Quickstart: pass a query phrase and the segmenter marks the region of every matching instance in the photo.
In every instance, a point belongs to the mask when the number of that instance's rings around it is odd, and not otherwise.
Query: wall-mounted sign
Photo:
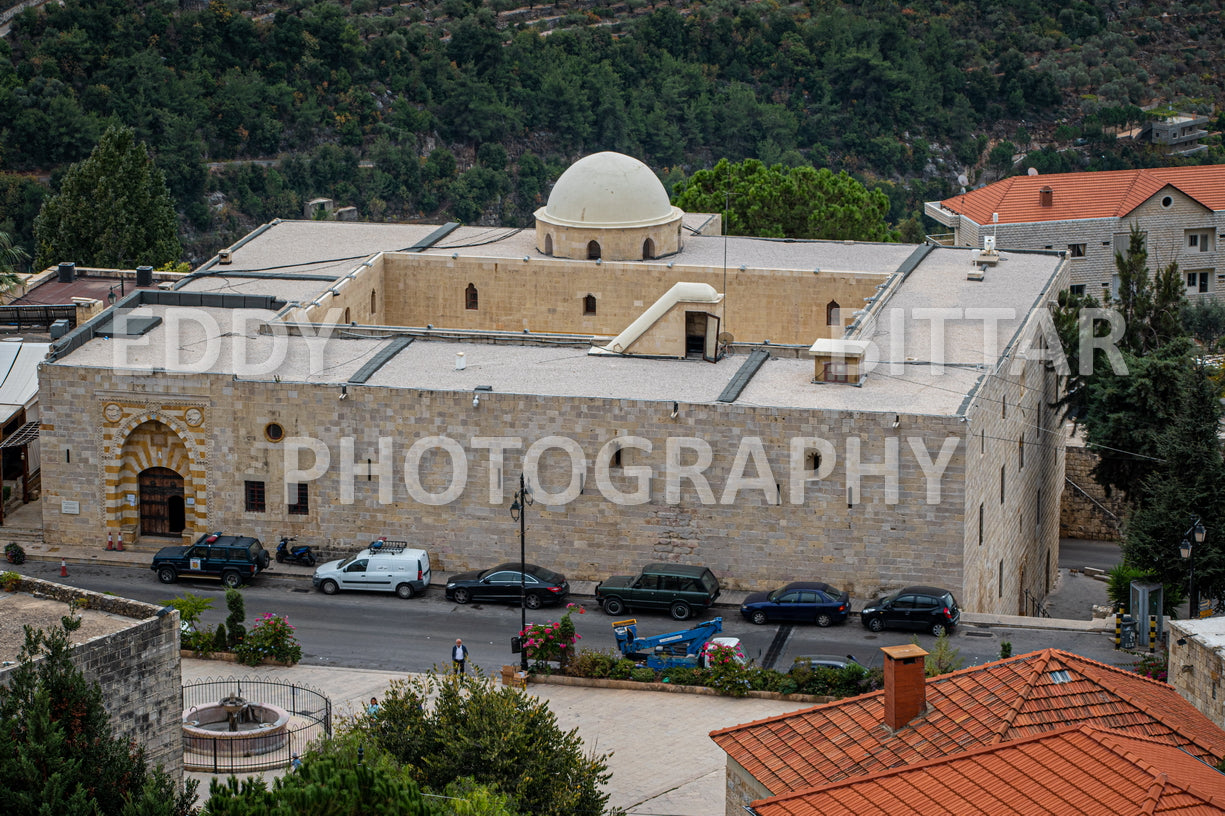
[[[69,514],[76,515],[80,513],[80,505],[78,501],[74,501],[62,500],[61,505],[61,514]]]
[[[136,506],[136,494],[130,493],[126,495],[126,501],[129,506]]]
[[[186,497],[185,500],[185,506],[195,506],[195,501],[194,497]]]

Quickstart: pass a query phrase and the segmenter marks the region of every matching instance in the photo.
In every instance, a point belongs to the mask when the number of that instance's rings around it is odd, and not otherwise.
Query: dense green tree
[[[880,191],[869,191],[844,172],[836,174],[825,168],[768,166],[755,159],[733,164],[723,158],[713,169],[699,171],[675,187],[674,204],[690,212],[727,212],[725,231],[729,234],[767,237],[877,241],[898,240],[884,219],[889,210],[889,197]]]
[[[105,133],[89,157],[69,167],[58,192],[45,201],[34,226],[38,244],[36,264],[41,268],[68,259],[87,266],[129,268],[139,265],[159,266],[179,259],[180,249],[174,210],[163,174],[155,167],[146,147],[137,141],[131,128],[112,127]]]
[[[357,725],[365,737],[413,772],[422,787],[439,791],[455,780],[467,777],[511,797],[518,812],[538,816],[597,816],[603,813],[608,797],[600,788],[609,778],[605,755],[584,754],[577,729],[563,733],[546,704],[516,688],[496,687],[485,678],[432,674],[394,684],[382,699],[378,719],[363,718]]]
[[[6,291],[17,285],[20,281],[18,273],[23,270],[23,265],[28,259],[27,253],[19,246],[14,245],[9,234],[0,231],[0,292]]]
[[[1168,397],[1173,402],[1166,418],[1167,425],[1152,449],[1155,460],[1143,484],[1143,497],[1129,519],[1123,549],[1125,561],[1161,581],[1175,598],[1184,597],[1183,590],[1187,586],[1190,564],[1180,556],[1179,544],[1197,516],[1210,531],[1203,544],[1194,547],[1194,586],[1190,599],[1193,609],[1198,597],[1225,598],[1225,501],[1225,460],[1217,438],[1222,417],[1219,386],[1211,380],[1203,365],[1188,365],[1177,379],[1177,391]]]
[[[180,789],[161,769],[147,770],[142,749],[113,734],[98,684],[88,682],[71,660],[71,644],[64,628],[45,632],[25,627],[25,643],[7,686],[0,686],[0,778],[3,789],[3,808],[7,816],[188,816],[194,812],[195,781]],[[65,627],[75,619],[66,618]]]

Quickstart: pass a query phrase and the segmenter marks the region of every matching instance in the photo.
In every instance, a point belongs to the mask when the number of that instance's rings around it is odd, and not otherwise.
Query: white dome
[[[664,223],[681,214],[671,204],[662,183],[646,165],[634,158],[614,152],[601,152],[584,157],[567,169],[554,185],[546,206],[536,213],[537,218],[559,225],[586,227],[638,227]]]

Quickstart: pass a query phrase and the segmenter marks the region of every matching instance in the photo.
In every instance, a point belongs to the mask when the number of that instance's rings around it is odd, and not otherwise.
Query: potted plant
[[[24,550],[17,542],[11,542],[5,546],[5,553],[6,559],[9,563],[17,565],[23,564],[27,558]]]

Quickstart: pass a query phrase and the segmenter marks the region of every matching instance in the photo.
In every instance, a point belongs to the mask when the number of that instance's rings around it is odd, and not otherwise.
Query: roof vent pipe
[[[61,283],[71,283],[75,281],[75,262],[62,262],[58,264],[58,281]]]
[[[455,371],[463,371],[466,367],[466,360],[465,353],[461,351],[456,353],[455,364]]]

